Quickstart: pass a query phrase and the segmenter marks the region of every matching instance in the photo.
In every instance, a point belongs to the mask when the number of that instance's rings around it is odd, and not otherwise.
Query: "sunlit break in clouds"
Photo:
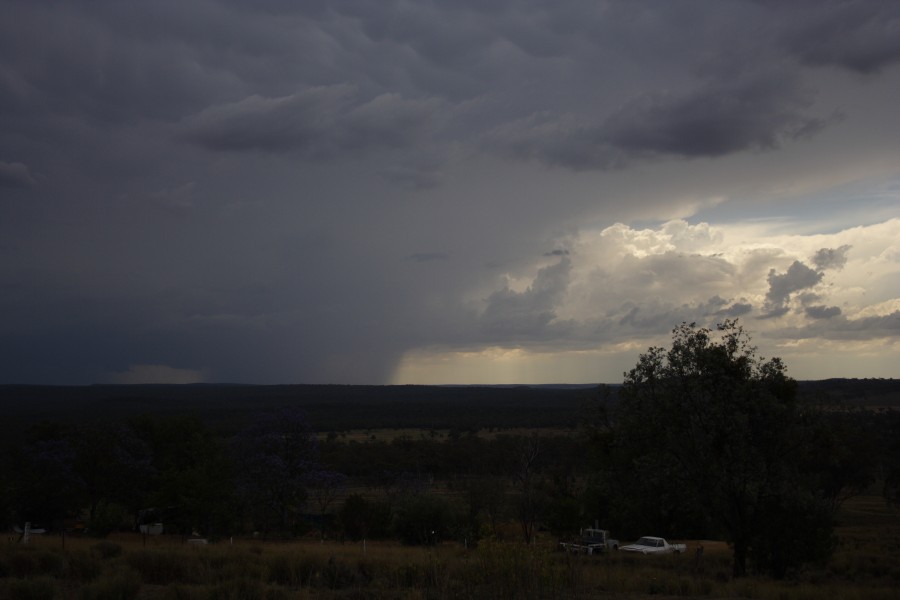
[[[900,4],[891,0],[788,2],[740,0],[717,2],[305,2],[218,0],[135,2],[41,2],[8,0],[0,9],[0,383],[617,383],[648,346],[667,343],[671,329],[684,321],[708,326],[737,317],[765,357],[781,356],[795,378],[896,377],[900,353]]]

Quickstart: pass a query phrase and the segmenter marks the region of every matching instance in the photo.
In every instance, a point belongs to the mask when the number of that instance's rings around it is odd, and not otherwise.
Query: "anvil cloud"
[[[795,378],[896,377],[900,346],[900,5],[891,0],[666,2],[389,0],[383,2],[258,0],[50,1],[6,0],[0,11],[0,383],[78,384],[99,382],[396,383],[617,382],[647,346],[663,343],[682,320],[711,326],[738,317],[764,356],[782,356]]]

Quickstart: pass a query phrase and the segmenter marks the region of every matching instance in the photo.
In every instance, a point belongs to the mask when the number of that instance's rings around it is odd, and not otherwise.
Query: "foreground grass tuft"
[[[14,580],[9,583],[8,590],[10,600],[53,600],[59,591],[59,586],[55,578],[44,576],[32,579],[26,579]]]
[[[138,537],[121,535],[110,541],[69,538],[65,551],[43,538],[28,546],[10,545],[0,548],[0,600],[305,600],[482,598],[515,600],[636,598],[744,598],[764,600],[810,600],[826,597],[847,600],[900,600],[900,579],[897,512],[884,509],[885,518],[876,529],[868,524],[842,530],[842,544],[828,565],[800,570],[783,582],[760,576],[731,580],[731,553],[722,542],[704,542],[705,550],[699,563],[693,555],[645,556],[620,552],[597,556],[573,555],[557,551],[555,540],[546,538],[530,545],[491,539],[482,540],[476,548],[449,543],[431,547],[410,547],[387,542],[352,543],[314,542],[263,543],[252,541],[198,547],[182,544],[180,538],[159,537],[150,544]]]
[[[81,588],[81,600],[131,600],[136,598],[141,588],[141,577],[134,569],[124,566],[102,578]]]

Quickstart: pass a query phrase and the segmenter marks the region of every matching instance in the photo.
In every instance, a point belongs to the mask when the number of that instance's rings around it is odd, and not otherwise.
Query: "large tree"
[[[832,528],[827,506],[805,473],[813,428],[808,425],[811,416],[797,400],[796,382],[788,376],[780,358],[765,360],[758,356],[747,335],[737,321],[727,321],[714,330],[684,323],[673,331],[671,348],[651,347],[625,377],[617,412],[616,440],[626,488],[640,493],[635,502],[649,501],[647,509],[685,527],[685,521],[693,520],[700,529],[710,528],[725,535],[733,549],[733,574],[737,577],[746,574],[748,556],[760,567],[778,576],[799,563],[828,554]]]
[[[226,444],[195,416],[161,417],[145,415],[133,420],[132,427],[152,450],[153,460],[152,492],[145,497],[143,508],[148,509],[144,518],[164,518],[166,531],[187,534],[197,531],[206,536],[216,537],[233,531],[235,523],[235,496],[234,469]]]
[[[317,439],[303,412],[292,408],[284,408],[271,412],[261,414],[233,439],[232,446],[239,471],[237,477],[239,495],[252,510],[255,522],[267,532],[274,526],[279,528],[282,533],[296,530],[300,525],[313,475],[321,472]]]

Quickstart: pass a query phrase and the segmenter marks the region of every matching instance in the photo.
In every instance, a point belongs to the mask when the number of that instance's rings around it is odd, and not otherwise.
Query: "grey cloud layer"
[[[865,94],[881,81],[897,82],[897,2],[615,2],[360,0],[159,0],[151,2],[6,0],[0,3],[0,292],[0,381],[89,382],[108,373],[202,374],[218,381],[385,381],[404,352],[421,347],[539,346],[583,348],[666,332],[674,322],[736,316],[804,315],[812,330],[866,328],[820,289],[830,272],[844,267],[853,253],[842,242],[803,257],[764,247],[738,261],[705,252],[715,236],[677,220],[650,234],[613,223],[663,222],[721,202],[750,207],[769,192],[764,158],[805,151],[827,171],[840,150],[833,139],[893,109]],[[858,135],[885,130],[881,148],[840,140],[861,165],[889,159],[895,142],[886,120]],[[607,228],[606,244],[586,268],[581,247],[591,228]],[[795,180],[792,172],[771,186],[786,190]],[[791,194],[771,195],[766,211]]]
[[[209,108],[185,120],[183,137],[211,150],[222,151],[259,150],[269,152],[291,152],[310,159],[325,159],[355,155],[373,149],[411,146],[420,136],[416,132],[426,129],[430,122],[439,121],[440,104],[434,101],[414,102],[389,94],[378,96],[365,103],[359,103],[351,86],[339,85],[313,88],[287,97],[275,98],[250,97],[235,103]]]
[[[25,164],[18,162],[9,163],[5,162],[0,162],[0,187],[4,186],[13,187],[27,187],[35,184],[35,180]]]

